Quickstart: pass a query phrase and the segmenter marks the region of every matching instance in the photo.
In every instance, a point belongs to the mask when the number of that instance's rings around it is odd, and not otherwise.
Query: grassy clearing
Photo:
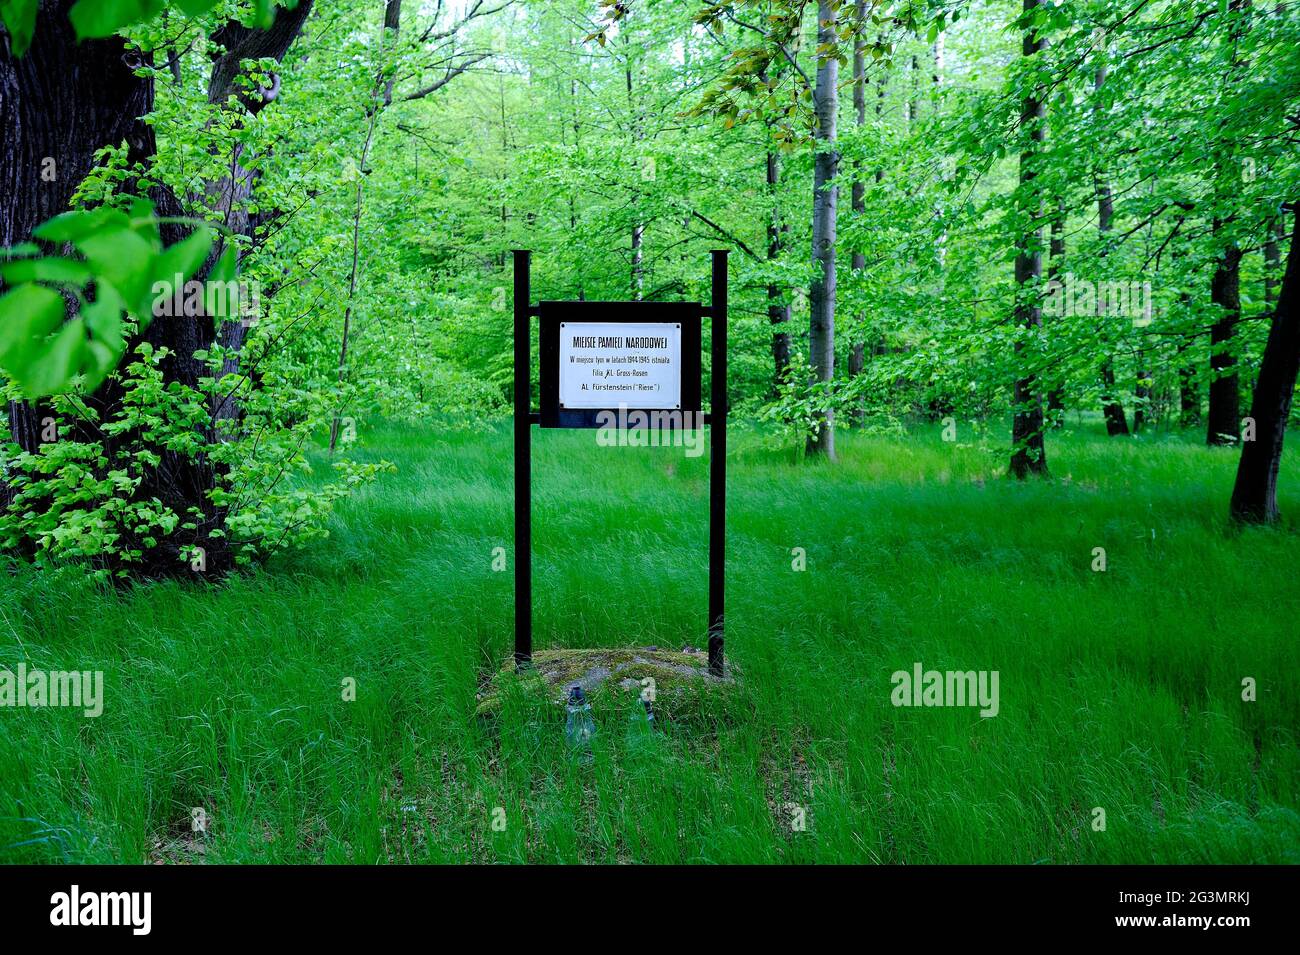
[[[1174,435],[1109,442],[1089,426],[1050,441],[1053,481],[1019,487],[1003,478],[1004,458],[975,445],[944,444],[935,428],[899,438],[843,436],[840,466],[791,466],[789,454],[737,436],[730,466],[728,651],[744,670],[739,706],[674,722],[652,751],[626,747],[621,713],[602,713],[594,766],[567,758],[559,713],[508,697],[492,725],[475,718],[476,690],[510,650],[513,613],[512,574],[492,572],[492,549],[511,541],[509,434],[387,428],[368,434],[363,453],[395,461],[400,471],[341,507],[327,541],[218,588],[172,583],[107,593],[75,573],[41,576],[18,567],[0,595],[0,666],[105,670],[107,707],[97,720],[66,710],[0,710],[0,861],[429,862],[433,861],[1292,862],[1300,861],[1300,705],[1296,697],[1299,539],[1294,530],[1231,532],[1224,525],[1235,456]],[[707,461],[670,449],[597,448],[590,433],[543,432],[535,443],[535,618],[539,646],[703,645],[706,605]],[[892,707],[890,674],[919,661],[928,669],[1000,670],[1000,715],[982,720],[974,709]],[[1241,702],[1241,679],[1258,679],[1258,703]],[[1283,489],[1283,512],[1300,513],[1294,481]],[[205,808],[208,833],[191,833],[191,807]],[[792,806],[806,810],[807,832],[791,831]],[[1090,571],[1097,546],[1107,548],[1108,572]],[[807,550],[807,571],[791,570],[793,547]],[[1093,832],[1091,809],[1106,809],[1107,831]],[[357,680],[357,701],[341,700],[344,677]]]

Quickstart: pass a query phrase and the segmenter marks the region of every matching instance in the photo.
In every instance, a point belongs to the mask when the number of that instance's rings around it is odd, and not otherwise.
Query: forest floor
[[[509,430],[362,429],[359,455],[392,460],[398,469],[338,508],[327,539],[217,587],[171,582],[113,592],[74,572],[42,575],[16,567],[0,593],[0,666],[104,671],[104,713],[91,719],[72,709],[0,709],[0,861],[134,862],[636,861],[641,862],[1300,862],[1300,699],[1297,695],[1300,540],[1295,528],[1230,532],[1225,515],[1237,455],[1175,433],[1108,441],[1090,421],[1049,439],[1052,480],[1020,485],[1006,479],[1004,450],[941,440],[937,426],[897,437],[841,435],[838,466],[800,464],[756,434],[736,434],[729,466],[727,651],[743,675],[731,703],[668,716],[650,745],[629,746],[622,713],[598,706],[593,764],[569,756],[556,706],[506,706],[490,721],[475,716],[478,692],[512,648],[513,578],[492,550],[511,547],[512,510]],[[707,459],[678,449],[597,448],[591,432],[534,432],[535,635],[538,647],[703,646],[707,597]],[[923,669],[999,672],[998,715],[986,719],[973,707],[894,707],[891,673]],[[1291,479],[1280,502],[1285,515],[1300,515],[1300,493]],[[1256,680],[1257,701],[1243,701],[1243,679]],[[1283,471],[1300,470],[1294,441]]]

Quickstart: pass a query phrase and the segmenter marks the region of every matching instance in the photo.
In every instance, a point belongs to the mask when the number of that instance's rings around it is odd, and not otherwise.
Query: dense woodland
[[[1014,478],[1050,477],[1054,433],[1097,415],[1117,443],[1181,428],[1241,459],[1227,518],[1273,524],[1286,427],[1300,358],[1300,261],[1293,238],[1300,209],[1300,11],[1295,4],[1221,0],[972,0],[965,2],[457,0],[273,4],[203,0],[5,0],[0,55],[0,278],[0,355],[9,401],[0,542],[41,564],[77,560],[122,577],[221,572],[311,537],[333,501],[386,469],[349,456],[373,422],[411,418],[453,427],[507,413],[512,393],[510,249],[534,250],[533,294],[545,298],[708,300],[708,249],[732,250],[729,401],[736,421],[750,420],[808,458],[835,461],[837,430],[895,430],[921,419],[991,436]],[[315,445],[328,446],[331,479],[300,480]]]

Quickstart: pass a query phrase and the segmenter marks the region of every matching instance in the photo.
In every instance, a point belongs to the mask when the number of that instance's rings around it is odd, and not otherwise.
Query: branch
[[[423,98],[439,90],[454,78],[485,59],[489,58],[493,54],[485,52],[473,55],[456,67],[448,69],[444,76],[432,83],[416,90],[404,96],[403,100],[408,101]]]
[[[755,259],[761,259],[758,255],[741,240],[725,229],[696,210],[691,210],[691,215],[704,223],[716,231],[725,238],[732,242],[746,254]]]

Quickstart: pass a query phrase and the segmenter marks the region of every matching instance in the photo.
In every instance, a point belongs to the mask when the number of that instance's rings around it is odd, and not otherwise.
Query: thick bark
[[[74,189],[93,167],[95,150],[126,141],[130,162],[146,162],[156,152],[154,129],[139,119],[153,109],[154,81],[134,76],[133,67],[150,59],[130,50],[121,38],[77,42],[67,15],[74,0],[41,4],[33,45],[21,59],[13,58],[6,42],[0,59],[0,246],[27,240],[37,224],[67,209]],[[189,566],[178,559],[181,546],[203,546],[209,574],[233,567],[233,553],[227,539],[209,535],[224,522],[224,512],[207,498],[220,472],[206,457],[161,450],[159,464],[143,470],[133,496],[141,501],[153,499],[189,519],[193,507],[201,513],[188,537],[174,536],[152,548],[127,539],[121,544],[145,551],[145,562],[136,569],[146,577],[177,573]],[[171,353],[160,365],[165,381],[199,389],[199,380],[211,374],[206,364],[194,358],[195,350],[211,349],[216,338],[211,317],[179,315],[160,318],[127,344],[130,350],[144,340]],[[9,408],[10,432],[23,450],[37,451],[48,409],[15,403]],[[60,436],[101,443],[109,458],[138,436],[105,434],[86,419],[78,419]],[[122,395],[121,383],[112,378],[84,402],[102,417],[113,413]],[[171,191],[157,187],[149,194],[161,216],[181,216],[186,211]],[[161,228],[164,241],[170,244],[185,236],[183,227],[168,223]],[[44,157],[54,160],[57,175],[49,182],[40,177]],[[235,76],[217,59],[213,75]],[[305,0],[295,17],[305,17],[311,2]],[[220,191],[220,184],[208,184],[208,192]],[[243,331],[238,322],[226,324]],[[204,436],[213,440],[215,428]]]
[[[812,233],[812,256],[815,275],[810,289],[810,359],[816,382],[831,382],[834,372],[834,320],[836,297],[836,213],[838,188],[835,183],[838,165],[836,116],[838,103],[838,62],[833,56],[819,61],[814,92],[814,110],[816,115]],[[806,453],[835,460],[834,413],[829,409],[819,415],[814,432],[807,440]],[[836,42],[835,15],[829,0],[820,0],[818,7],[818,45]]]
[[[1009,473],[1020,479],[1048,473],[1043,435],[1044,415],[1036,377],[1031,373],[1016,379],[1013,390],[1012,452]],[[1042,275],[1042,229],[1035,224],[1022,236],[1015,262],[1016,299],[1015,320],[1023,329],[1032,330],[1041,326],[1042,314],[1037,288]],[[1022,190],[1032,192],[1043,141],[1046,114],[1044,102],[1036,92],[1024,97],[1020,115],[1022,127],[1028,129],[1029,141],[1020,156],[1019,182]],[[1046,46],[1046,41],[1029,30],[1023,40],[1022,55],[1027,58],[1039,54]],[[1036,222],[1041,220],[1041,199],[1031,199],[1025,208]],[[1042,0],[1023,0],[1026,13],[1036,9]],[[1017,356],[1023,351],[1022,343],[1016,342]]]
[[[6,42],[0,62],[0,159],[0,246],[29,240],[36,225],[67,209],[74,189],[93,167],[96,149],[126,141],[131,161],[143,161],[154,153],[154,131],[138,119],[153,108],[153,81],[134,76],[132,65],[140,61],[119,37],[78,43],[67,15],[73,0],[40,6],[33,45],[21,59],[13,58]],[[203,507],[204,515],[194,541],[171,542],[157,558],[179,569],[179,543],[192,544],[213,528],[221,516],[199,493],[212,485],[213,472],[208,463],[166,451],[158,465],[144,473],[134,498],[155,498],[183,514],[191,504]],[[153,322],[144,338],[174,352],[162,365],[166,377],[192,385],[207,371],[188,357],[195,348],[211,345],[210,321],[177,317]],[[46,404],[10,403],[9,431],[24,451],[37,452],[52,411]],[[110,456],[133,436],[105,436],[91,423],[80,420],[58,431],[60,438],[101,442]],[[85,403],[100,414],[117,404],[122,394],[119,383],[111,379]],[[213,540],[208,565],[222,568],[229,547]],[[54,161],[55,177],[48,182],[40,176],[44,157]],[[162,196],[164,213],[179,212],[173,196]],[[6,486],[6,502],[12,491]]]
[[[1287,267],[1253,395],[1250,415],[1255,425],[1255,441],[1244,441],[1230,506],[1231,517],[1241,522],[1272,523],[1279,519],[1276,492],[1286,426],[1289,419],[1300,362],[1300,240],[1300,201],[1295,204],[1295,227],[1287,260]]]
[[[67,209],[74,189],[94,167],[94,150],[126,141],[132,160],[145,158],[153,152],[153,133],[136,119],[153,108],[153,84],[133,76],[125,43],[115,38],[78,43],[67,15],[73,0],[40,6],[33,43],[23,58],[13,58],[6,38],[0,60],[0,217],[0,246],[7,247],[30,239],[34,227]],[[35,452],[40,446],[41,420],[49,414],[49,408],[11,402],[8,415],[12,437],[24,451]],[[41,176],[45,168],[52,168],[52,178]]]
[[[1211,298],[1220,311],[1220,316],[1210,328],[1210,364],[1209,405],[1207,419],[1207,445],[1229,445],[1235,443],[1240,425],[1240,397],[1234,350],[1236,325],[1240,318],[1240,264],[1243,253],[1234,245],[1228,244],[1219,260],[1211,283]]]

